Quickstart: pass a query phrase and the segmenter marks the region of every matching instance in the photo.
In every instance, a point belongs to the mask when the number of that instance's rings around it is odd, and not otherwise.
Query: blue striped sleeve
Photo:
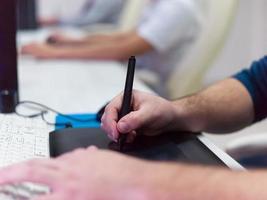
[[[252,98],[254,106],[255,115],[254,122],[260,121],[261,120],[267,117],[267,56],[265,56],[265,57],[259,60],[260,61],[253,62],[250,68],[244,70],[233,76],[235,78],[241,82],[246,88],[250,94]]]

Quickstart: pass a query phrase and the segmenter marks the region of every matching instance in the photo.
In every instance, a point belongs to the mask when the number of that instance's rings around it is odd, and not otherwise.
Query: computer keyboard
[[[49,157],[49,132],[54,128],[48,125],[40,119],[35,119],[25,118],[14,115],[6,115],[0,114],[0,167],[2,167],[23,161],[30,159],[37,158],[44,158]]]
[[[29,200],[41,195],[44,195],[49,193],[49,188],[45,186],[38,185],[30,183],[24,183],[22,184],[14,184],[2,186],[0,188],[0,200]]]
[[[49,153],[49,133],[54,128],[48,125],[39,118],[26,118],[20,117],[16,115],[6,115],[0,114],[0,167],[4,167],[7,166],[24,161],[36,158],[48,158],[50,154]],[[0,186],[0,200],[25,200],[33,198],[37,195],[48,193],[48,189],[49,188],[28,183],[26,184],[24,184]]]

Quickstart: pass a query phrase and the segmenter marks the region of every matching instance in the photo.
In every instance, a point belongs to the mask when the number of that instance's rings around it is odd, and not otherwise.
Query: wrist
[[[128,179],[127,184],[124,184],[122,191],[120,187],[118,191],[113,190],[114,194],[111,199],[115,199],[136,200],[159,200],[176,199],[174,198],[166,198],[168,194],[170,197],[170,192],[168,184],[171,183],[173,176],[168,176],[169,172],[168,168],[159,163],[144,161],[140,160],[138,167],[134,168],[138,171],[132,172]]]
[[[177,197],[177,189],[179,188],[174,188],[171,183],[175,181],[175,177],[177,173],[178,175],[180,170],[179,170],[181,166],[177,165],[173,166],[172,164],[151,163],[147,165],[148,167],[147,173],[143,175],[142,181],[140,185],[139,190],[142,195],[140,199],[143,200],[163,200],[176,199]]]
[[[145,179],[148,181],[144,181],[145,184],[143,188],[145,188],[143,197],[147,197],[141,200],[171,200],[179,198],[180,199],[198,199],[200,195],[188,193],[191,188],[200,188],[203,180],[201,175],[200,175],[189,166],[185,165],[176,164],[168,163],[157,163],[150,167],[151,172],[149,178]],[[194,172],[194,178],[191,178],[191,176]]]
[[[196,107],[191,103],[189,101],[190,96],[189,98],[182,99],[177,101],[173,101],[172,103],[174,116],[173,125],[174,129],[177,130],[187,131],[194,132],[200,132],[204,130],[204,123],[205,117],[203,117],[202,113],[199,113],[197,109],[193,108]]]

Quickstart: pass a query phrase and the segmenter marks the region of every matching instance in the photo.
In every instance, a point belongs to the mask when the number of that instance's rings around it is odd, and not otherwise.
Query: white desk
[[[20,96],[21,100],[31,100],[43,103],[60,111],[67,113],[74,113],[95,112],[102,106],[109,101],[116,95],[123,90],[125,79],[126,70],[119,63],[113,62],[68,61],[40,61],[29,58],[24,58],[19,60],[19,80]],[[136,80],[134,88],[149,91],[149,89],[143,85],[140,81]]]
[[[21,57],[19,60],[19,75],[20,97],[21,100],[30,100],[39,102],[54,108],[65,113],[78,113],[95,112],[108,101],[112,99],[116,95],[123,90],[125,79],[126,70],[120,63],[116,62],[79,61],[61,61],[63,60],[44,61],[36,60],[29,57]],[[200,136],[199,139],[224,162],[232,169],[242,169],[242,167],[229,156],[213,144],[204,136]],[[138,80],[135,80],[134,88],[140,90],[151,91],[147,87]]]

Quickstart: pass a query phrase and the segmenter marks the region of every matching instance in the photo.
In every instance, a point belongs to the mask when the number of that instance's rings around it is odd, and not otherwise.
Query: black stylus
[[[131,107],[132,95],[133,85],[135,70],[136,60],[134,56],[133,56],[131,57],[130,57],[128,65],[127,74],[123,98],[121,109],[119,113],[119,119],[123,118],[123,117],[131,112]],[[123,150],[123,147],[126,142],[127,138],[127,134],[120,134],[120,135],[118,140],[120,152],[121,151]]]

